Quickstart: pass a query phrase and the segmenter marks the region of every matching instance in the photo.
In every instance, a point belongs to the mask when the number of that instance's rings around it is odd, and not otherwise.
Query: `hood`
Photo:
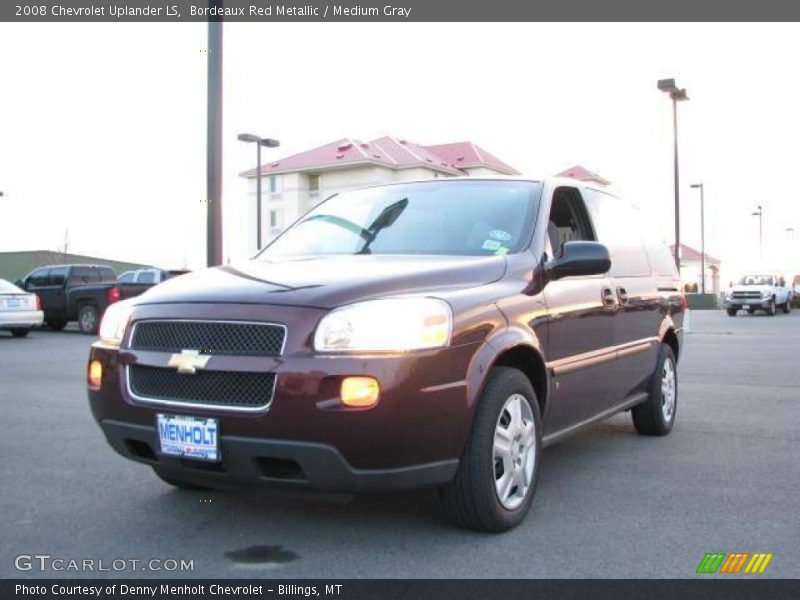
[[[380,255],[370,256],[349,255],[286,259],[278,261],[254,260],[239,264],[212,268],[177,277],[152,288],[138,299],[137,304],[192,302],[213,303],[256,303],[331,308],[354,302],[386,296],[413,293],[428,293],[483,285],[498,280],[505,272],[506,259],[501,256],[477,257],[432,257]]]

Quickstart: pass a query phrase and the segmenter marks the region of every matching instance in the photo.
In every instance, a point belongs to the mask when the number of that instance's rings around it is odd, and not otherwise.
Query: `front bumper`
[[[742,310],[746,307],[753,309],[767,309],[772,300],[771,298],[761,299],[762,298],[752,299],[734,298],[736,299],[726,299],[724,305],[726,309]]]
[[[41,326],[43,322],[43,311],[10,311],[0,311],[0,329],[31,328]]]
[[[215,406],[154,405],[133,397],[128,387],[128,366],[136,364],[167,369],[170,354],[131,350],[106,347],[100,341],[93,345],[89,357],[104,364],[100,389],[89,391],[90,408],[110,443],[122,456],[156,466],[159,470],[179,472],[181,478],[212,484],[272,483],[281,478],[286,483],[327,490],[397,489],[441,484],[452,478],[469,434],[477,387],[467,379],[472,360],[483,342],[477,341],[435,350],[372,356],[316,355],[309,346],[314,327],[324,311],[298,307],[222,305],[175,305],[137,308],[137,318],[207,318],[211,309],[216,319],[270,321],[288,324],[284,355],[273,357],[214,356],[207,369],[272,373],[276,376],[271,404],[262,411],[238,412]],[[157,413],[218,418],[221,462],[215,465],[160,455],[155,425]],[[380,383],[380,401],[370,409],[344,407],[339,401],[339,384],[345,376],[371,376]],[[277,465],[291,470],[287,477],[275,477],[268,467]]]
[[[458,467],[457,459],[390,469],[358,469],[349,464],[337,449],[330,445],[308,442],[221,435],[219,439],[221,460],[218,464],[161,455],[156,452],[159,443],[155,427],[129,424],[105,419],[100,425],[110,445],[124,457],[153,466],[165,473],[172,473],[182,478],[212,487],[241,484],[265,484],[309,488],[322,491],[381,491],[440,485],[452,479]]]

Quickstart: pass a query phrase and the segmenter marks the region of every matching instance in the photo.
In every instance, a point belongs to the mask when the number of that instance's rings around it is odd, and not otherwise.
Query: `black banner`
[[[131,0],[8,0],[0,3],[0,21],[57,22],[195,22],[213,20],[248,22],[294,21],[371,22],[471,22],[531,21],[536,22],[573,21],[577,22],[646,21],[795,21],[800,19],[800,3],[783,0],[709,2],[693,0],[646,1],[638,0],[492,0],[351,0],[344,2],[317,0],[284,1],[258,0]]]
[[[714,576],[708,579],[676,580],[383,580],[126,580],[3,580],[0,584],[0,599],[68,600],[86,599],[115,600],[200,600],[222,598],[241,598],[245,600],[272,598],[295,600],[310,598],[325,598],[341,600],[375,600],[384,598],[462,600],[482,600],[523,598],[537,600],[617,600],[642,598],[648,600],[756,600],[762,598],[772,600],[795,600],[800,594],[800,582],[796,580],[777,580],[736,578],[724,579]]]

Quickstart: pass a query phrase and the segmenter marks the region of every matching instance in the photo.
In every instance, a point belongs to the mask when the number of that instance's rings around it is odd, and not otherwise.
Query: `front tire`
[[[735,317],[737,313],[737,309],[729,308],[728,307],[727,312],[728,316],[733,317]]]
[[[487,532],[500,532],[513,528],[523,520],[532,503],[539,470],[542,425],[536,395],[527,376],[517,369],[506,367],[496,367],[491,372],[476,409],[471,435],[454,480],[440,489],[440,496],[445,516],[460,527]]]
[[[791,301],[787,299],[787,301],[782,305],[782,309],[784,314],[789,314],[791,309]]]
[[[666,344],[662,344],[659,353],[655,369],[649,385],[649,396],[647,401],[634,407],[631,412],[634,426],[640,435],[659,436],[667,435],[671,430],[674,424],[677,409],[678,389],[678,383],[675,358],[671,348]]]
[[[769,304],[766,310],[767,315],[771,316],[775,316],[777,312],[777,309],[776,304],[774,299],[772,299]]]

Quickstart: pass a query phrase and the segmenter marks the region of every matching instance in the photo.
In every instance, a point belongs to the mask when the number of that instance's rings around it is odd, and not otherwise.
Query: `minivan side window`
[[[594,241],[596,238],[591,221],[578,188],[564,187],[559,187],[554,192],[549,214],[547,232],[545,240],[545,250],[549,258],[559,256],[563,243],[570,241]]]
[[[135,271],[129,271],[122,274],[118,279],[118,283],[133,283],[135,276]]]
[[[599,241],[608,247],[612,264],[610,272],[611,277],[641,277],[651,275],[651,270],[642,235],[643,227],[638,209],[626,201],[607,193],[587,188],[584,193],[587,205],[596,227]]]

